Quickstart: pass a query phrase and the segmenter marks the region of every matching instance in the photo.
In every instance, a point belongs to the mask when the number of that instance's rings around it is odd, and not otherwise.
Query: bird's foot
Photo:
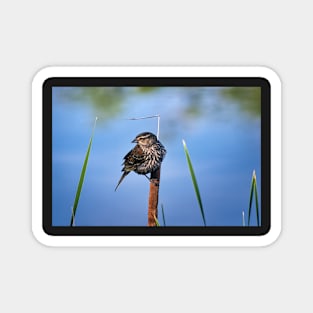
[[[149,179],[151,181],[149,182],[153,184],[157,187],[159,187],[159,180],[157,179]]]
[[[152,178],[149,178],[145,173],[144,176],[148,179],[150,183],[153,183],[157,188],[159,185],[159,180],[154,178],[150,179]]]

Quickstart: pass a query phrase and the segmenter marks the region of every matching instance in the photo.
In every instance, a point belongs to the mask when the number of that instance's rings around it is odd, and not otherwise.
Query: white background
[[[30,1],[1,2],[0,13],[0,36],[1,40],[0,59],[1,172],[0,265],[0,312],[158,312],[162,311],[185,312],[249,312],[312,311],[312,234],[313,208],[311,199],[312,189],[312,89],[313,49],[310,45],[312,24],[310,1],[261,1],[161,1],[148,3],[148,1],[87,1],[54,1]],[[263,65],[271,67],[280,75],[283,85],[283,229],[280,239],[274,244],[265,248],[127,248],[47,248],[36,242],[31,233],[31,80],[38,69],[50,65]]]

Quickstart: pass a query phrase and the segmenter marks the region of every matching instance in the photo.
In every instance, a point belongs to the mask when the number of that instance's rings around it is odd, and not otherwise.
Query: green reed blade
[[[191,160],[189,152],[186,144],[184,140],[182,140],[183,145],[187,161],[189,169],[193,184],[196,195],[200,209],[203,221],[205,226],[206,226],[206,223],[204,211],[201,198],[199,189],[194,171]]]
[[[254,182],[255,198],[256,213],[257,221],[257,225],[260,226],[259,211],[258,195],[257,190],[257,181],[255,171],[254,173]]]
[[[163,225],[166,226],[165,217],[163,204],[161,204],[162,216],[163,221]]]
[[[255,189],[254,187],[255,183],[254,176],[255,171],[253,171],[252,180],[251,179],[250,195],[249,203],[248,214],[248,226],[250,226],[250,220],[251,212],[252,202],[254,190]]]
[[[156,216],[155,215],[153,216],[157,227],[161,227],[160,226],[159,222]]]
[[[70,226],[74,226],[74,222],[76,214],[77,208],[79,201],[83,184],[86,171],[88,163],[89,156],[92,144],[93,139],[94,131],[96,124],[97,119],[96,117],[93,130],[92,135],[90,139],[86,154],[85,158],[81,172],[79,182],[78,184],[74,202],[72,212],[70,224]]]

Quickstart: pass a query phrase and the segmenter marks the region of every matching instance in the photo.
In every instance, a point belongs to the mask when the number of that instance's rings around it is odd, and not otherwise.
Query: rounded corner
[[[37,229],[37,228],[33,226],[32,229],[32,234],[35,240],[40,244],[46,247],[50,247],[53,245],[49,244],[50,240],[50,235],[43,230],[45,229]]]
[[[265,234],[264,234],[262,239],[263,241],[261,245],[263,247],[267,247],[271,246],[277,242],[281,236],[281,234],[282,230],[280,226],[278,228],[277,224],[276,226],[273,230],[272,228]]]
[[[262,66],[258,67],[262,78],[268,81],[268,82],[271,87],[273,84],[279,86],[280,89],[282,82],[282,81],[277,71],[272,68],[268,66]]]
[[[56,67],[50,66],[45,66],[47,67],[43,67],[36,71],[32,79],[32,84],[34,87],[40,85],[44,85],[46,81],[53,77]]]

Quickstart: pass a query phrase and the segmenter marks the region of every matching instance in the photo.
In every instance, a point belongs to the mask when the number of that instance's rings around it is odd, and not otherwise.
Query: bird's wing
[[[142,163],[144,159],[144,153],[142,149],[141,149],[139,145],[136,145],[132,150],[125,155],[124,160],[124,164],[123,162],[124,168],[123,167],[122,171],[131,171],[137,168],[138,165],[142,164]]]

